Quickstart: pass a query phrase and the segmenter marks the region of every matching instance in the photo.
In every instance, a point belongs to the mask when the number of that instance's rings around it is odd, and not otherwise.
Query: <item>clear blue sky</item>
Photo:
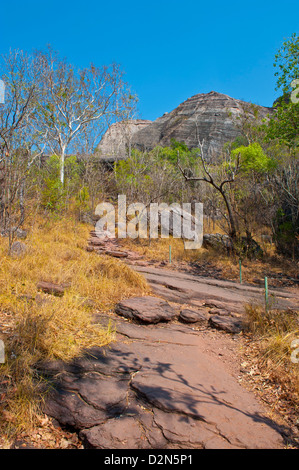
[[[126,73],[126,79],[139,98],[140,117],[154,120],[165,112],[173,109],[184,100],[195,94],[216,91],[224,93],[236,98],[270,107],[278,94],[275,90],[275,81],[273,64],[274,56],[285,38],[298,31],[299,19],[299,0],[252,0],[245,2],[240,1],[152,0],[148,2],[132,0],[122,1],[78,0],[0,0],[0,54],[6,53],[11,48],[19,48],[27,51],[42,48],[49,44],[76,66],[84,67],[90,64],[101,65],[118,62]]]

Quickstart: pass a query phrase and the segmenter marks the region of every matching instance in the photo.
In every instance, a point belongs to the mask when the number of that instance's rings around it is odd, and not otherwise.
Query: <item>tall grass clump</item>
[[[284,391],[284,396],[299,412],[299,364],[291,360],[293,350],[292,347],[292,342],[299,339],[299,312],[292,310],[286,310],[284,311],[274,310],[265,311],[265,308],[250,305],[246,307],[247,321],[247,325],[248,331],[252,333],[254,338],[259,340],[259,362],[261,367],[266,369],[270,380],[275,384],[279,385]]]

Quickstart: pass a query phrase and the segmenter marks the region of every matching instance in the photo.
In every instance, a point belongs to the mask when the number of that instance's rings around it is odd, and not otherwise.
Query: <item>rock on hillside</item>
[[[119,122],[112,124],[106,132],[97,148],[97,152],[104,158],[114,157],[123,158],[127,156],[130,149],[133,135],[137,132],[143,129],[149,125],[153,121],[145,120],[138,119],[136,120],[131,120]]]

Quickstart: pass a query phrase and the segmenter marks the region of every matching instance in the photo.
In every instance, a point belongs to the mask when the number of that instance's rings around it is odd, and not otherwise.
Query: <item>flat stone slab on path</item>
[[[94,348],[81,357],[67,364],[57,361],[40,366],[40,373],[47,376],[54,388],[47,400],[45,411],[61,423],[78,431],[86,447],[110,449],[129,449],[146,448],[150,449],[229,448],[282,448],[283,440],[273,422],[266,417],[263,409],[254,396],[240,385],[224,359],[230,360],[234,352],[235,344],[231,336],[221,335],[212,331],[202,333],[182,324],[167,323],[155,325],[134,324],[120,318],[116,319],[117,343],[105,348]],[[222,352],[220,358],[215,352],[218,346]]]

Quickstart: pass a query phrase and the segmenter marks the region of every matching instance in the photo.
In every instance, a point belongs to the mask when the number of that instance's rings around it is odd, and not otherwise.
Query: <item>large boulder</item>
[[[111,125],[104,135],[101,141],[96,150],[96,153],[102,157],[103,159],[111,157],[117,157],[119,158],[126,157],[131,147],[132,139],[135,133],[148,126],[153,121],[138,119],[134,120],[129,120],[115,123]]]
[[[213,234],[204,234],[203,237],[203,245],[202,243],[203,248],[213,248],[213,249],[229,251],[231,248],[232,250],[233,244],[231,239],[228,235],[217,233]]]
[[[119,315],[129,319],[138,321],[138,322],[150,324],[150,323],[167,322],[173,319],[176,315],[175,310],[171,307],[169,303],[159,298],[155,297],[147,296],[142,297],[136,297],[125,300],[118,303],[114,311]]]

